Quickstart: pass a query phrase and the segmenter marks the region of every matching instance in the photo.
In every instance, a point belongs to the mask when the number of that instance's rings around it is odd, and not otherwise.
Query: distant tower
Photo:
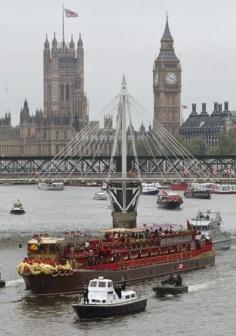
[[[156,128],[155,121],[157,121],[163,125],[173,135],[177,133],[180,126],[181,116],[181,65],[179,59],[176,57],[173,44],[174,42],[169,29],[168,20],[167,16],[165,29],[161,41],[161,48],[158,56],[154,63],[153,74],[154,109],[154,118],[153,127]]]
[[[54,34],[51,50],[47,36],[44,45],[44,113],[47,118],[69,117],[71,125],[75,128],[76,131],[81,130],[88,122],[88,105],[86,96],[84,90],[84,53],[82,40],[80,35],[77,45],[77,49],[75,49],[75,44],[72,36],[69,45],[67,45],[63,42],[59,45]]]
[[[113,119],[111,115],[105,115],[104,118],[104,128],[107,129],[112,129],[113,127]]]
[[[29,114],[29,109],[27,100],[25,98],[23,109],[21,109],[20,116],[20,123],[27,123],[29,119],[30,115]]]

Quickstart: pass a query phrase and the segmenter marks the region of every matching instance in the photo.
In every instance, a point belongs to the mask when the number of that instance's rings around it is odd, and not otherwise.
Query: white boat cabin
[[[158,191],[159,189],[158,184],[156,183],[143,183],[141,184],[142,188],[142,191],[145,192],[154,191]]]
[[[192,225],[194,229],[196,229],[200,231],[205,231],[212,230],[220,226],[222,219],[219,211],[215,212],[212,212],[209,210],[205,212],[199,211],[196,217],[191,219],[191,225]]]
[[[115,304],[122,303],[134,300],[138,299],[137,298],[136,292],[132,290],[119,290],[115,289],[113,285],[113,281],[109,279],[105,279],[102,277],[97,278],[99,279],[94,279],[90,280],[88,288],[88,304],[97,305],[101,304],[105,305],[110,304]],[[84,298],[81,299],[81,304],[87,304],[84,302]]]

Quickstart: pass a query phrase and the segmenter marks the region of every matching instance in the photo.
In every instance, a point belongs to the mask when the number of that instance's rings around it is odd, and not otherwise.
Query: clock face
[[[177,77],[175,73],[171,72],[170,72],[166,74],[165,79],[166,83],[170,85],[172,85],[176,83],[177,81]]]

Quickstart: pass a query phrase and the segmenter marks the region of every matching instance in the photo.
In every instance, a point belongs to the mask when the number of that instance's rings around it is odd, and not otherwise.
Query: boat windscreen
[[[97,285],[97,281],[90,281],[90,282],[89,286],[92,287],[96,287]]]
[[[99,287],[106,287],[106,282],[102,281],[103,282],[99,281],[98,286]]]

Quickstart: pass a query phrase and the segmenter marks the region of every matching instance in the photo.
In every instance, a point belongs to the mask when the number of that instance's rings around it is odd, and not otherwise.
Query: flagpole
[[[63,50],[64,50],[64,45],[65,43],[64,40],[65,42],[64,37],[64,3],[63,5],[63,17],[62,15],[63,22],[62,29],[62,33],[63,37],[62,35]]]

